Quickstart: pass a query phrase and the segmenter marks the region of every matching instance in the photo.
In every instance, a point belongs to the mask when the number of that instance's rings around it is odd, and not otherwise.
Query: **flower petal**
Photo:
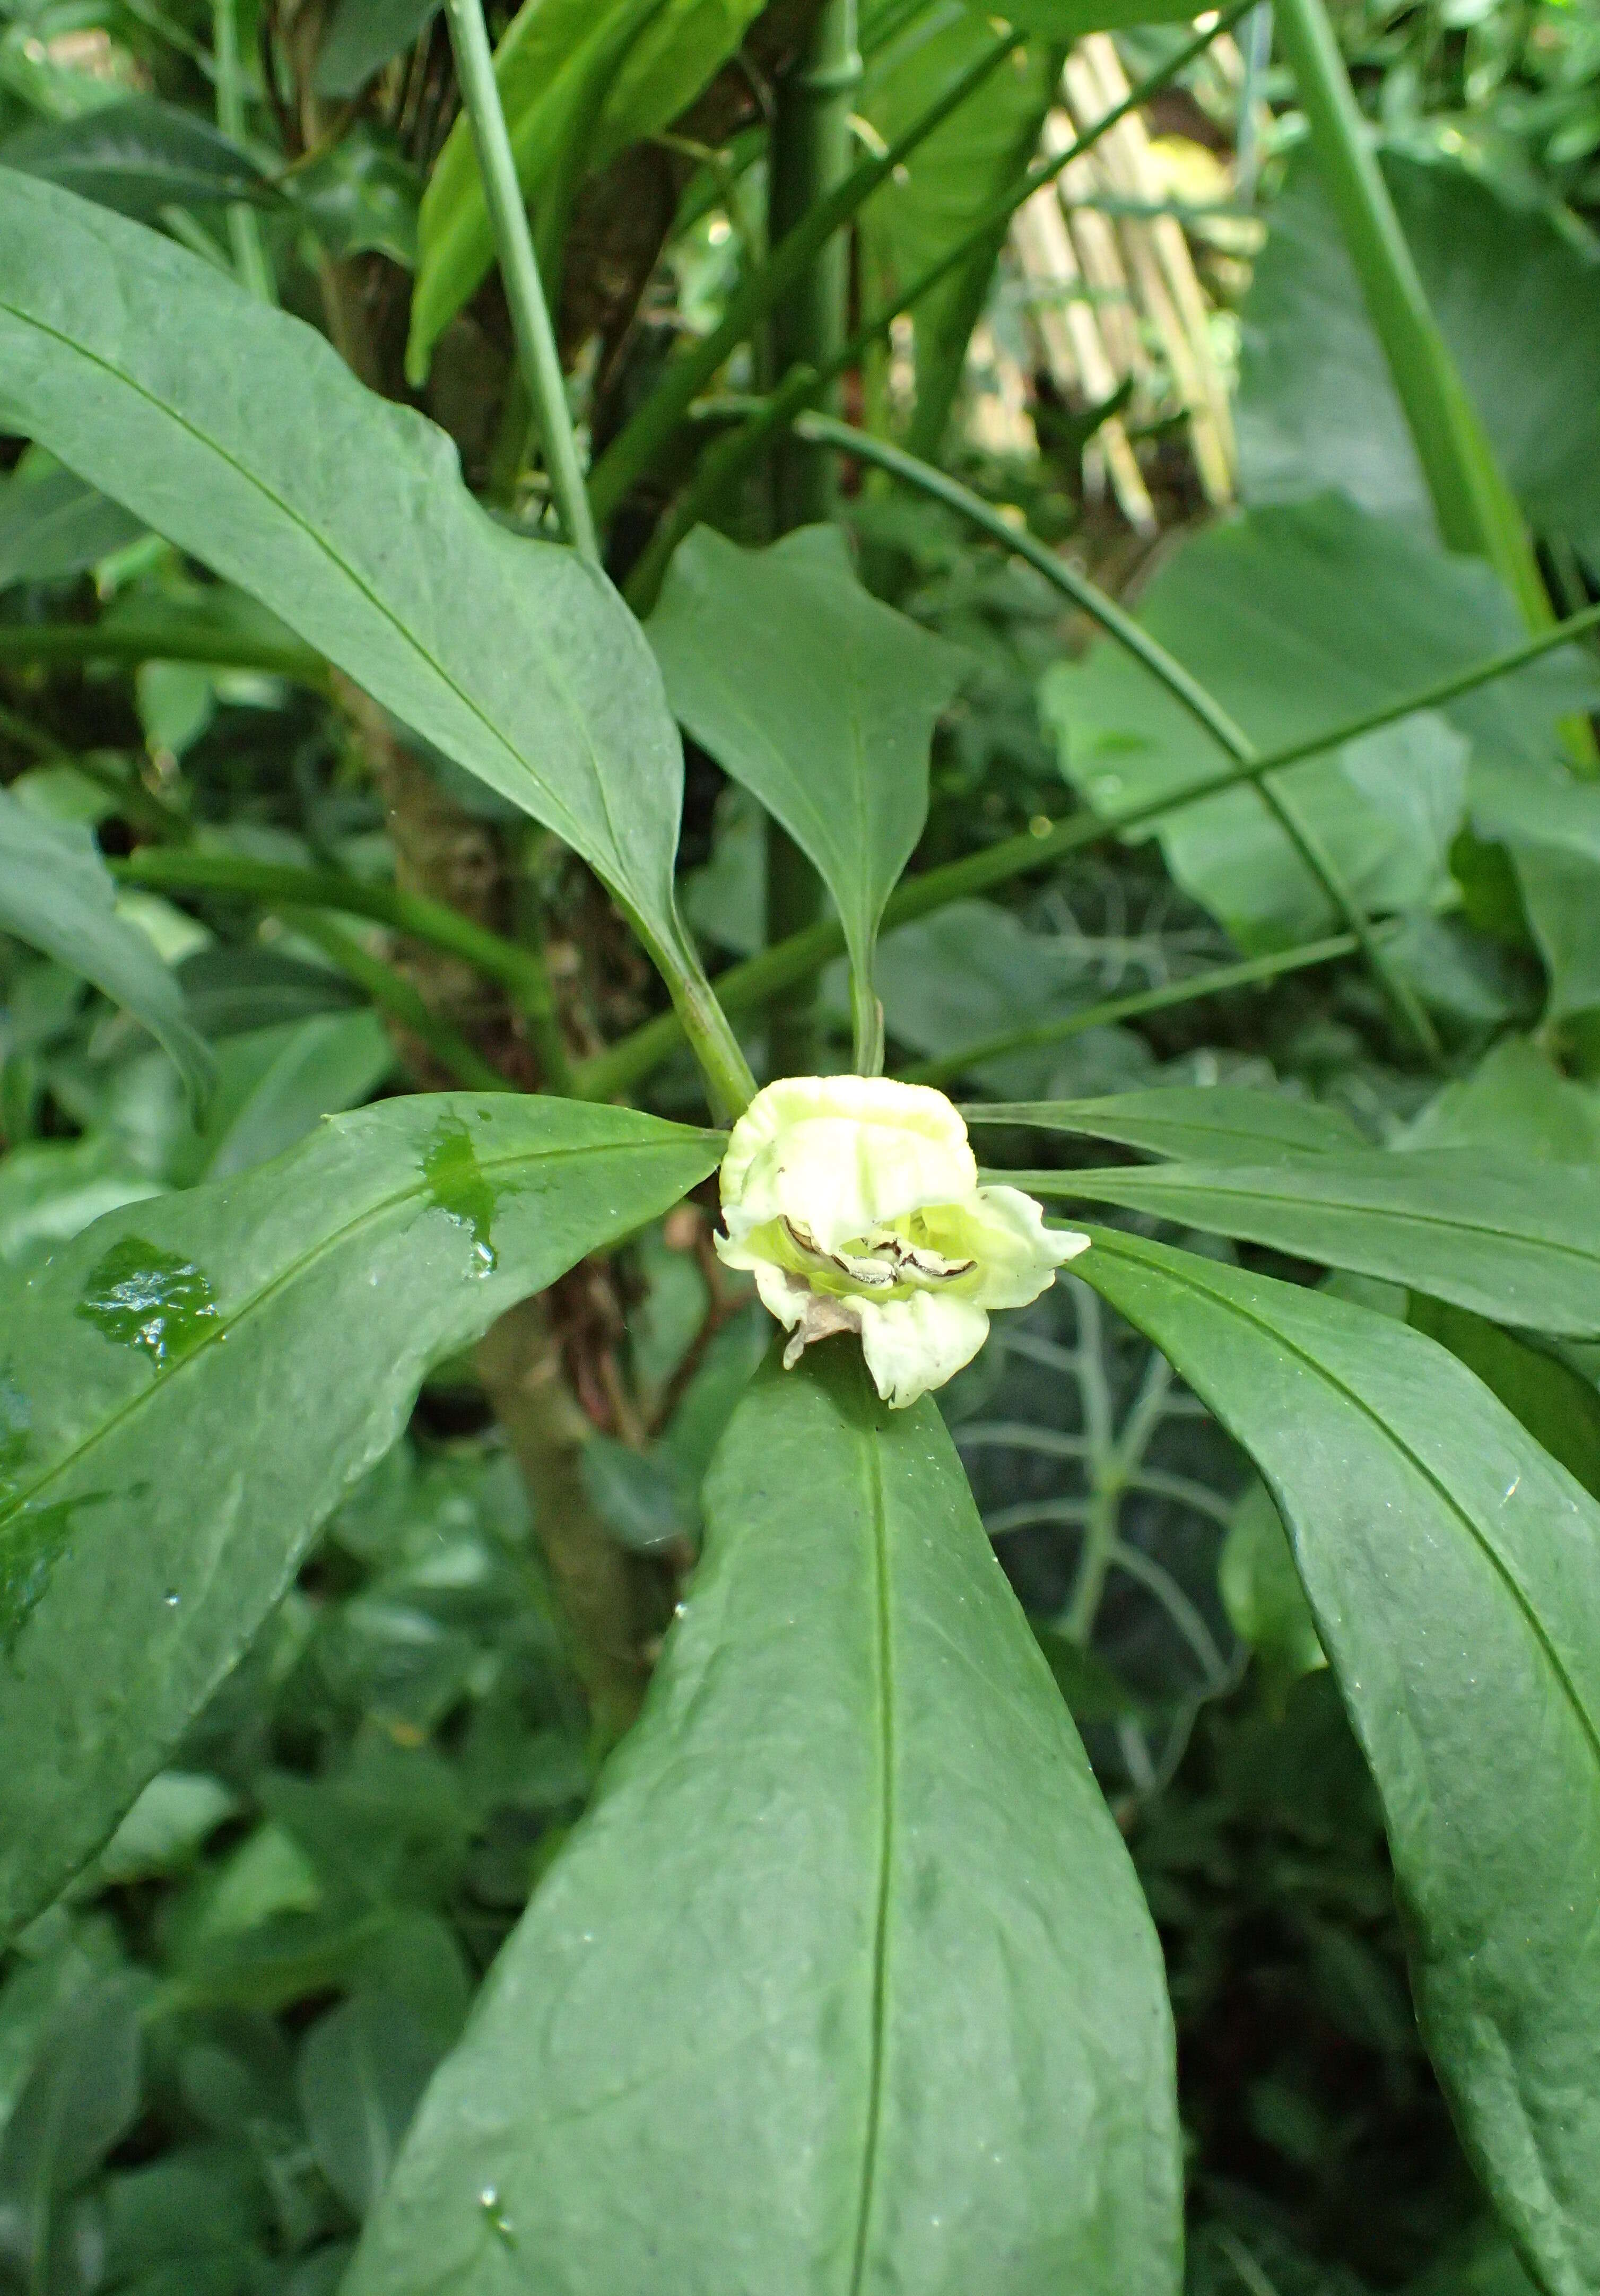
[[[879,1394],[893,1408],[903,1408],[946,1382],[974,1357],[988,1337],[989,1319],[984,1310],[971,1301],[942,1294],[924,1292],[882,1304],[865,1300],[859,1302],[863,1353]]]
[[[968,1248],[980,1263],[981,1280],[973,1296],[989,1309],[1017,1308],[1030,1303],[1051,1285],[1057,1268],[1088,1248],[1091,1238],[1073,1231],[1046,1229],[1040,1203],[1023,1192],[1005,1185],[982,1187],[963,1224],[971,1238]]]
[[[888,1079],[841,1077],[784,1078],[762,1090],[734,1128],[721,1171],[721,1195],[734,1233],[736,1219],[750,1226],[785,1215],[803,1225],[825,1250],[834,1250],[873,1226],[923,1206],[968,1198],[976,1187],[976,1166],[961,1118],[942,1093]]]

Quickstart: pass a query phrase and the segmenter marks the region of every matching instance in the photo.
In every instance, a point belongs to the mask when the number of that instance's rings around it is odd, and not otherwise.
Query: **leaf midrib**
[[[869,1422],[863,1441],[863,1477],[870,1536],[874,1597],[877,1677],[879,1785],[878,1858],[874,1915],[867,2095],[854,2245],[848,2296],[861,2296],[866,2271],[882,2128],[883,2070],[887,2015],[887,1972],[895,1816],[894,1790],[895,1757],[893,1645],[890,1596],[887,1524],[882,1460],[875,1427]]]
[[[1600,1726],[1591,1716],[1536,1611],[1514,1574],[1463,1504],[1436,1473],[1358,1392],[1288,1334],[1255,1310],[1208,1286],[1186,1268],[1174,1268],[1120,1250],[1103,1232],[1094,1241],[1105,1256],[1148,1271],[1153,1267],[1164,1278],[1209,1300],[1246,1323],[1341,1396],[1406,1460],[1432,1489],[1448,1513],[1456,1519],[1502,1582],[1544,1654],[1554,1677],[1577,1719],[1596,1769],[1600,1771]]]
[[[433,1205],[432,1185],[423,1177],[371,1205],[355,1219],[328,1234],[261,1286],[227,1316],[218,1318],[172,1366],[121,1403],[114,1412],[0,1508],[0,1532],[29,1510],[52,1482],[67,1473],[156,1397],[166,1394],[190,1365],[202,1361],[249,1317],[270,1303],[285,1286],[309,1272],[324,1258],[395,1210],[423,1197]],[[658,1152],[679,1144],[642,1141],[516,1152],[479,1159],[479,1170],[485,1172],[594,1156]]]

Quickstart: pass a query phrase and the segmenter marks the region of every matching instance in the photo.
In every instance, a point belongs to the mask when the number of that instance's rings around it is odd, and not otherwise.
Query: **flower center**
[[[873,1228],[834,1251],[825,1250],[807,1226],[784,1215],[779,1222],[787,1248],[778,1255],[792,1273],[803,1275],[814,1289],[838,1296],[866,1292],[883,1299],[908,1297],[915,1292],[944,1288],[975,1271],[975,1259],[951,1257],[939,1250],[931,1240],[938,1216],[917,1212]]]

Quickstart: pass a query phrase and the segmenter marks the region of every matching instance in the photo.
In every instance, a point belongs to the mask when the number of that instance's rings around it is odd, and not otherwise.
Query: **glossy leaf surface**
[[[682,758],[647,646],[615,592],[565,547],[524,540],[494,523],[464,490],[454,447],[425,421],[365,391],[325,340],[284,314],[250,300],[182,249],[51,186],[0,170],[0,394],[9,421],[269,607],[402,720],[582,853],[662,947],[677,942],[671,885],[681,793]]]
[[[1347,1152],[1363,1145],[1360,1136],[1342,1111],[1317,1103],[1237,1086],[1161,1087],[1084,1101],[979,1103],[962,1111],[969,1127],[1013,1125],[1112,1141],[1162,1157],[1251,1165],[1292,1160],[1309,1154]]]
[[[114,885],[88,831],[50,821],[4,791],[0,791],[0,928],[83,975],[144,1023],[176,1062],[194,1095],[202,1095],[211,1078],[211,1054],[185,1018],[180,986],[144,931],[116,915]]]
[[[813,862],[838,907],[857,975],[868,977],[881,912],[919,838],[927,813],[930,747],[935,722],[970,668],[970,657],[871,597],[857,580],[838,528],[802,528],[765,550],[746,551],[702,526],[677,551],[648,630],[675,716],[731,776],[753,791]]]
[[[1414,1988],[1424,2032],[1483,2182],[1551,2296],[1590,2296],[1600,2278],[1600,1510],[1457,1361],[1405,1325],[1335,1300],[1127,1236],[1101,1234],[1077,1270],[1155,1342],[1257,1461],[1289,1529],[1318,1628],[1380,1790],[1410,1935]]]
[[[1600,1331],[1600,1168],[1560,1165],[1528,1168],[1471,1149],[1396,1155],[1383,1150],[1303,1159],[1290,1168],[1163,1166],[1156,1168],[1019,1175],[1017,1183],[1035,1193],[1117,1204],[1188,1226],[1237,1236],[1332,1267],[1349,1268],[1445,1299],[1493,1319],[1577,1338]]]
[[[10,1283],[0,1310],[0,1732],[9,1753],[0,1782],[0,1923],[12,1924],[47,1901],[107,1834],[282,1594],[311,1538],[346,1488],[390,1445],[425,1369],[585,1255],[663,1211],[718,1162],[721,1139],[623,1111],[513,1095],[449,1095],[399,1101],[325,1124],[304,1144],[245,1177],[113,1212],[62,1249],[27,1283]]]
[[[931,1404],[886,1414],[867,1388],[854,1345],[832,1344],[785,1375],[770,1360],[743,1399],[711,1469],[707,1547],[637,1726],[604,1775],[597,1801],[501,1955],[467,2039],[435,2079],[356,2265],[348,2295],[614,2296],[621,2289],[693,2290],[695,2296],[1171,2296],[1177,2285],[1178,2187],[1168,2015],[1159,1950],[1131,1868],[1048,1670],[982,1532],[958,1459]]]

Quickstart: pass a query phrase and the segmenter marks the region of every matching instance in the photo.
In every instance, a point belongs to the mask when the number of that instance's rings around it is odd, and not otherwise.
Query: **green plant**
[[[1597,794],[1563,756],[1596,699],[1585,551],[1498,472],[1310,0],[1290,37],[1348,242],[1448,551],[1312,484],[1180,540],[1130,611],[944,441],[1009,214],[1202,56],[1218,26],[1168,39],[1137,98],[1035,152],[1066,45],[1166,10],[1035,0],[1001,31],[945,6],[526,5],[493,47],[480,4],[262,7],[258,86],[237,22],[108,0],[92,28],[146,85],[121,103],[49,0],[0,32],[0,87],[45,117],[0,143],[0,416],[15,445],[0,502],[0,909],[8,1014],[0,1079],[0,1910],[16,1956],[0,1994],[0,2277],[25,2291],[964,2291],[1172,2296],[1183,2283],[1184,2148],[1161,1923],[1188,2030],[1235,1933],[1174,1879],[1237,1858],[1393,2085],[1392,2120],[1424,2129],[1443,2196],[1342,2272],[1453,2271],[1481,2194],[1506,2243],[1463,2262],[1566,2296],[1600,2288],[1600,1611]],[[1314,2210],[1265,2230],[1227,2185],[1230,2129],[1193,2100],[1196,2287],[1320,2270]],[[1250,2127],[1335,2198],[1358,2147],[1281,2072],[1256,2080]],[[1292,1792],[1239,1775],[1317,1730],[1343,1798],[1292,1878]],[[820,404],[921,312],[911,382],[876,372],[862,422]],[[1417,2023],[1471,2169],[1454,2155],[1398,1989],[1402,1929]],[[1559,623],[1533,598],[1535,543],[1576,585]],[[1046,1236],[1036,1200],[1111,1210],[1117,1223]],[[890,1081],[781,1089],[796,1064]],[[671,269],[672,324],[637,315]],[[1056,494],[1090,530],[1081,467]]]

